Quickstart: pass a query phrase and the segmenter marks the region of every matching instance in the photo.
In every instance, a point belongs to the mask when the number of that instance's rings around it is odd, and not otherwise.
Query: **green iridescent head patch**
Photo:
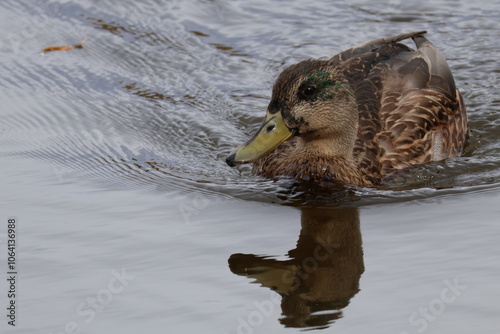
[[[324,71],[319,71],[310,75],[301,85],[299,89],[299,95],[302,99],[311,101],[315,101],[319,99],[323,101],[330,99],[334,97],[332,90],[326,88],[333,87],[339,88],[343,86],[330,79],[330,77],[328,73]]]

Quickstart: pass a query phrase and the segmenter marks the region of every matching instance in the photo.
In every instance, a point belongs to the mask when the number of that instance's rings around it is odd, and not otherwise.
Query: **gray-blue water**
[[[8,325],[7,279],[0,279],[0,327],[2,333],[295,333],[305,330],[341,333],[495,333],[500,326],[500,260],[500,126],[499,69],[500,1],[437,1],[410,3],[402,1],[207,1],[117,1],[9,1],[0,2],[0,258],[1,277],[7,277],[7,218],[17,218],[17,248],[16,327]],[[411,185],[400,191],[353,189],[345,194],[319,194],[288,190],[286,182],[266,181],[252,176],[248,166],[232,170],[223,161],[229,151],[250,136],[260,124],[270,97],[273,80],[284,67],[307,58],[328,57],[365,40],[428,29],[428,38],[445,54],[468,107],[472,137],[463,157],[413,170]],[[75,44],[88,37],[83,49],[42,54],[44,47]]]

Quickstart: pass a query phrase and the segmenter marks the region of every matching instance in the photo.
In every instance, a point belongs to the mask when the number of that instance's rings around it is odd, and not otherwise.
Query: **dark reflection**
[[[267,256],[259,256],[251,254],[232,254],[229,259],[229,267],[233,273],[255,279],[253,283],[258,283],[275,291],[282,297],[281,304],[282,316],[279,321],[286,327],[304,327],[327,328],[329,324],[342,316],[342,311],[359,290],[359,281],[364,269],[361,235],[358,210],[354,208],[330,209],[321,209],[310,208],[302,209],[301,222],[301,230],[296,247],[288,252],[289,260],[277,260]]]

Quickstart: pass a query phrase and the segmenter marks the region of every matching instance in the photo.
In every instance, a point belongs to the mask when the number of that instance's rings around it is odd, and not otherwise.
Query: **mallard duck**
[[[272,95],[263,124],[252,138],[232,151],[225,161],[230,166],[253,162],[253,173],[269,178],[285,176],[303,180],[332,182],[341,184],[374,187],[381,185],[391,173],[405,169],[413,165],[459,156],[468,137],[468,126],[465,106],[444,56],[425,37],[425,30],[372,41],[349,49],[327,60],[310,59],[288,67],[278,77],[273,87]],[[413,49],[398,42],[411,38],[418,49]]]

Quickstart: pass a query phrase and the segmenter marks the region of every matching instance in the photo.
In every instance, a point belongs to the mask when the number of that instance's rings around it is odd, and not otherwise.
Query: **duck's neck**
[[[289,166],[284,166],[284,170],[280,171],[279,174],[283,174],[294,177],[298,179],[305,180],[326,181],[335,183],[355,185],[365,186],[366,185],[371,185],[364,178],[355,162],[351,159],[348,160],[342,157],[319,155],[310,156],[309,154],[297,154],[291,162]]]
[[[302,174],[305,176],[311,175],[323,179],[330,179],[331,181],[362,186],[371,186],[375,184],[363,175],[353,156],[355,137],[344,134],[343,135],[324,138],[304,137],[298,137],[294,155],[297,161],[301,161],[308,166],[299,164],[295,164],[295,170],[291,174],[296,177]]]
[[[254,163],[253,170],[255,174],[264,176],[270,178],[281,176],[289,176],[301,180],[311,180],[317,182],[321,182],[325,181],[329,182],[362,186],[369,186],[373,185],[370,181],[366,180],[352,157],[352,153],[346,158],[334,154],[336,146],[324,141],[316,141],[313,143],[307,143],[301,147],[296,140],[294,147],[291,151],[283,150],[285,151],[278,150],[259,160]]]
[[[363,174],[356,161],[353,156],[354,144],[354,139],[349,140],[347,136],[342,136],[343,140],[339,138],[317,138],[298,136],[283,144],[273,152],[255,162],[253,168],[255,174],[271,178],[282,176],[290,176],[298,179],[309,180],[324,180],[328,181],[361,186],[373,186],[377,184],[377,180],[371,178]]]
[[[344,137],[336,138],[320,138],[302,137],[298,137],[297,140],[296,153],[301,155],[321,157],[333,159],[344,160],[348,163],[354,163],[353,153],[354,141]]]

